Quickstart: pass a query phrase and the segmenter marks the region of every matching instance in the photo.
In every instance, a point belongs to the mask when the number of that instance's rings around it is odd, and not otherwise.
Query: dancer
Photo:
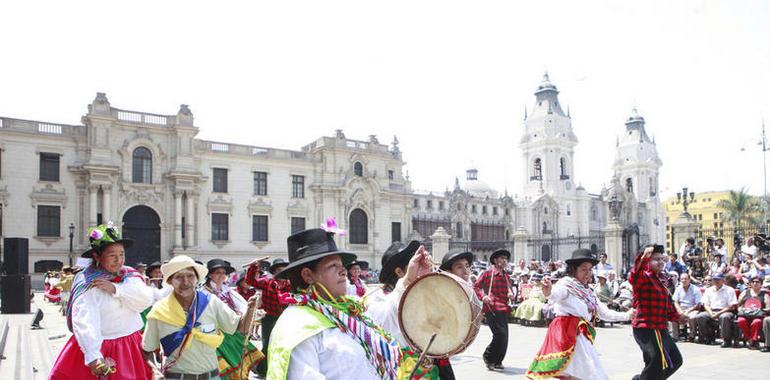
[[[578,249],[573,252],[571,258],[566,260],[567,266],[566,277],[561,278],[553,287],[549,278],[543,279],[542,292],[553,304],[553,311],[556,316],[549,326],[545,341],[528,370],[526,376],[531,379],[556,378],[564,379],[603,380],[608,378],[601,364],[594,342],[596,334],[593,324],[597,317],[606,321],[626,321],[631,318],[633,310],[623,313],[610,310],[604,303],[598,301],[594,293],[588,285],[593,275],[593,266],[599,263],[592,251],[585,249]]]
[[[235,380],[248,379],[250,371],[264,359],[263,353],[248,340],[249,334],[248,330],[244,335],[237,331],[232,334],[225,333],[223,342],[217,349],[219,360],[220,378]],[[247,300],[226,284],[227,277],[236,270],[227,261],[220,259],[212,259],[207,262],[207,280],[201,290],[206,293],[218,298],[223,302],[233,311],[242,316],[246,314],[248,307]]]
[[[306,230],[290,236],[287,241],[290,264],[279,274],[278,278],[289,278],[296,293],[290,300],[294,305],[287,308],[278,320],[273,330],[269,350],[270,359],[267,378],[271,380],[328,379],[395,379],[407,375],[410,368],[400,365],[406,362],[399,345],[388,332],[388,327],[381,327],[377,322],[397,314],[398,303],[406,285],[432,270],[427,251],[421,249],[409,263],[406,276],[396,284],[394,289],[383,302],[389,306],[366,310],[362,302],[346,295],[346,272],[344,264],[355,260],[355,255],[338,249],[333,238],[336,228]]]
[[[237,314],[218,298],[197,289],[198,285],[207,277],[207,268],[185,255],[177,255],[161,267],[164,281],[173,287],[173,292],[155,304],[147,317],[147,323],[141,344],[146,361],[157,370],[157,363],[154,363],[154,354],[161,348],[166,359],[162,369],[158,370],[168,379],[220,379],[220,373],[216,349],[223,343],[226,334],[233,334],[237,331],[244,335],[248,329],[258,302],[256,296],[248,300],[246,311],[243,316]]]
[[[508,302],[514,300],[514,296],[511,290],[510,281],[506,272],[508,262],[511,254],[507,249],[498,249],[491,254],[490,261],[493,266],[482,273],[474,285],[477,295],[484,303],[483,310],[487,322],[493,335],[492,340],[483,354],[483,360],[488,370],[500,370],[504,369],[502,362],[506,354],[508,342],[508,317],[512,310]]]
[[[642,352],[645,366],[641,374],[635,376],[633,380],[664,380],[671,376],[682,364],[682,357],[675,343],[672,339],[667,329],[667,321],[677,321],[681,324],[688,322],[688,317],[678,312],[665,286],[660,279],[661,272],[665,264],[664,247],[660,245],[647,245],[635,261],[630,280],[633,287],[633,307],[637,310],[632,323],[634,337]]]
[[[111,223],[90,228],[88,234],[91,248],[80,256],[93,259],[91,264],[75,278],[66,311],[68,328],[74,333],[60,353],[50,372],[49,380],[71,380],[96,379],[107,375],[112,380],[133,379],[151,379],[153,374],[143,359],[140,346],[142,337],[140,331],[143,324],[139,313],[152,304],[152,291],[144,284],[143,276],[132,268],[123,265],[125,260],[125,249],[134,243],[127,239],[122,239],[119,231]]]

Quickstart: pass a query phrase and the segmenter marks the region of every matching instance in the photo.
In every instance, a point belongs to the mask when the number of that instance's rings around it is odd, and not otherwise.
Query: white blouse
[[[102,359],[103,357],[100,351],[103,341],[125,337],[141,329],[143,325],[140,313],[148,307],[152,305],[153,297],[152,291],[141,278],[132,277],[127,279],[122,283],[113,283],[116,289],[116,294],[110,294],[98,288],[91,288],[77,298],[72,308],[72,327],[73,333],[85,357],[85,365],[97,359]]]
[[[225,284],[223,284],[221,292],[230,297],[235,307],[234,311],[242,316],[247,312],[248,308],[248,302],[238,293]],[[209,294],[213,297],[219,298],[217,295],[212,293],[208,288],[216,289],[216,285],[212,282],[208,282],[207,286],[202,287],[202,291]],[[221,301],[226,305],[228,305],[225,301]]]
[[[304,341],[295,347],[291,355],[287,378],[289,380],[302,379],[355,380],[380,380],[381,378],[366,357],[366,353],[360,344],[350,336],[336,328],[330,328]],[[398,319],[398,305],[405,288],[403,284],[403,280],[399,280],[393,292],[372,302],[367,302],[368,308],[366,314],[376,323],[380,324],[383,329],[390,332],[399,332]],[[293,312],[291,306],[284,313]]]

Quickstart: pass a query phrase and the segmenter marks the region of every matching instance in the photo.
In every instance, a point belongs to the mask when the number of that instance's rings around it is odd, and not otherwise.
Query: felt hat
[[[208,271],[206,266],[198,263],[187,255],[177,255],[160,267],[163,274],[163,281],[166,282],[176,273],[186,268],[191,267],[194,269],[198,276],[198,283],[204,282]]]
[[[286,267],[289,263],[289,262],[281,258],[275,258],[273,262],[269,267],[268,269],[270,273],[274,273],[279,267]]]
[[[470,265],[474,260],[474,256],[472,252],[460,249],[456,249],[454,250],[450,250],[442,259],[440,267],[441,270],[447,271],[451,270],[451,268],[454,262],[462,259],[466,259]]]
[[[235,271],[235,267],[234,269],[227,260],[216,258],[208,261],[206,266],[209,273],[216,269],[220,268],[224,268],[226,270],[226,274],[228,275]]]
[[[578,249],[573,251],[570,259],[565,260],[567,264],[579,264],[583,262],[590,262],[595,266],[598,262],[596,256],[591,250],[587,249]]]
[[[489,260],[492,264],[496,258],[500,256],[504,256],[509,260],[510,260],[511,254],[509,250],[502,248],[494,251],[491,255]]]
[[[393,284],[398,280],[394,270],[398,267],[406,267],[413,256],[419,248],[421,244],[418,240],[413,240],[405,244],[401,242],[393,242],[389,248],[384,252],[381,261],[382,268],[380,272],[379,279],[380,283],[388,283]]]
[[[338,249],[334,239],[335,232],[329,232],[321,228],[315,228],[302,231],[289,236],[287,240],[289,263],[280,273],[276,275],[276,278],[285,278],[296,269],[306,264],[317,261],[329,256],[336,255],[340,256],[344,266],[356,259],[356,254]]]

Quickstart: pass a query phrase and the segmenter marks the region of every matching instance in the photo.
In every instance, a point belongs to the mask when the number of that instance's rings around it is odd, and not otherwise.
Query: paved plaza
[[[46,330],[31,331],[27,328],[32,315],[0,315],[0,319],[8,319],[19,327],[20,332],[26,334],[27,342],[17,342],[19,334],[9,335],[4,355],[9,359],[0,361],[0,380],[11,379],[46,379],[51,365],[70,335],[66,328],[65,319],[57,313],[58,307],[42,301],[42,296],[38,292],[33,307],[41,306],[46,314],[42,324]],[[721,379],[730,378],[753,379],[767,379],[767,367],[757,363],[766,363],[770,358],[770,354],[739,348],[722,349],[718,346],[707,346],[681,342],[679,347],[686,362],[673,379]],[[458,379],[525,379],[524,372],[541,344],[546,332],[545,328],[527,327],[511,324],[508,351],[504,365],[507,370],[500,372],[490,372],[484,367],[481,356],[491,337],[488,327],[483,326],[476,340],[466,352],[453,358],[452,362]],[[629,325],[616,325],[611,327],[597,329],[596,345],[611,380],[629,379],[641,369],[641,354],[633,339]],[[42,345],[46,344],[50,347],[50,355]]]

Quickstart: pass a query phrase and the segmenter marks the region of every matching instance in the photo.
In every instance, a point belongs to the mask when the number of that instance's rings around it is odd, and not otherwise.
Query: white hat
[[[177,255],[169,261],[161,266],[161,271],[163,274],[163,281],[167,283],[171,276],[183,269],[191,267],[195,270],[198,276],[198,283],[202,283],[205,280],[208,270],[204,265],[197,263],[191,258],[185,255]]]

